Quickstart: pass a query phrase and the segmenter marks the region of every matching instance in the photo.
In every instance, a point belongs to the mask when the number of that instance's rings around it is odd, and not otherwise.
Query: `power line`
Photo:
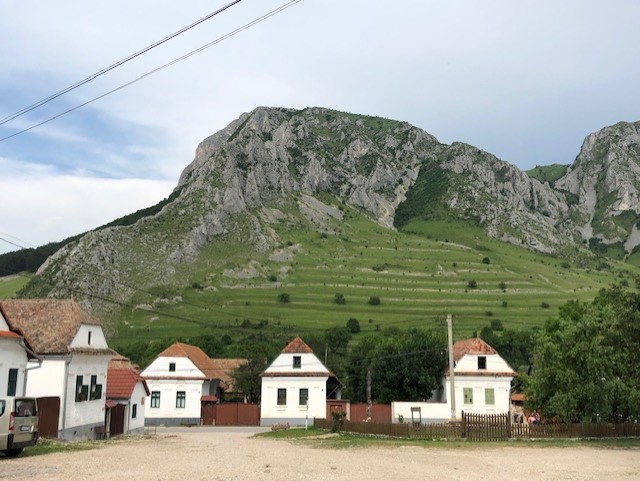
[[[180,62],[237,34],[260,23],[265,20],[281,12],[302,1],[303,0],[292,0],[287,3],[275,9],[212,41],[151,71],[137,78],[92,99],[71,108],[45,120],[0,139],[1,142],[25,133],[90,104],[107,96],[119,91],[136,83],[175,64]]]
[[[191,29],[228,9],[242,0],[234,0],[234,1],[183,28],[176,32],[113,64],[62,90],[7,116],[0,120],[0,126],[53,100],[85,84],[110,71],[132,60],[141,55]]]

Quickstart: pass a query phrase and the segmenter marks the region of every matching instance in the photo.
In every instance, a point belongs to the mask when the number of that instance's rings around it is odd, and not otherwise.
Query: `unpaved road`
[[[45,481],[182,480],[240,480],[244,481],[263,480],[395,480],[474,481],[601,480],[640,480],[640,449],[606,449],[586,447],[564,448],[538,447],[476,447],[453,449],[442,447],[425,448],[417,447],[333,449],[321,449],[305,444],[251,437],[251,432],[227,430],[202,430],[195,428],[187,431],[159,431],[155,437],[132,438],[106,443],[98,449],[20,458],[10,460],[0,459],[0,480]]]

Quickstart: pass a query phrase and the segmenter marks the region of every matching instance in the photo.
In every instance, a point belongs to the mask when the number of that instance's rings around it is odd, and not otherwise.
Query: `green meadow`
[[[257,253],[245,244],[223,239],[205,248],[195,266],[178,268],[174,284],[136,291],[131,301],[116,311],[108,322],[110,336],[118,346],[134,341],[209,334],[237,338],[258,331],[276,334],[315,334],[333,326],[344,326],[349,318],[357,318],[363,333],[376,333],[390,327],[444,329],[447,314],[453,314],[455,338],[468,337],[485,326],[498,322],[507,329],[528,329],[540,326],[568,300],[590,301],[600,289],[615,283],[632,284],[638,268],[621,262],[596,260],[578,267],[560,258],[536,253],[486,237],[481,228],[458,222],[412,221],[397,232],[374,224],[358,210],[335,203],[345,214],[343,221],[329,220],[323,227],[328,233],[322,233],[303,218],[271,225],[281,242],[275,250]],[[335,303],[337,293],[344,298],[344,304]]]

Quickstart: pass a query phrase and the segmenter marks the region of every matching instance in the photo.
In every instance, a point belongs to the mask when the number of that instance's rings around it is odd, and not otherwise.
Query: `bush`
[[[489,258],[490,257],[483,257],[482,262],[484,264],[490,264],[491,262]]]
[[[359,321],[355,318],[351,318],[347,321],[346,326],[349,331],[350,332],[355,334],[360,332],[360,326]]]
[[[493,331],[501,331],[503,330],[503,326],[501,320],[497,319],[492,319],[490,324]]]
[[[541,307],[544,309],[546,309],[550,307],[549,303],[543,301],[542,303],[541,301]]]
[[[381,302],[380,298],[377,296],[371,296],[368,301],[368,304],[374,306],[379,305]]]
[[[472,289],[476,289],[477,287],[477,281],[473,280],[469,280],[467,286],[468,284],[468,288]]]
[[[337,304],[338,304],[342,305],[346,303],[346,300],[343,294],[339,293],[336,293],[334,298],[334,302]]]
[[[506,308],[508,304],[506,300],[503,300],[501,305],[502,305],[503,308]]]
[[[289,303],[290,301],[290,295],[287,293],[282,293],[278,295],[278,301],[282,303]]]
[[[274,274],[272,274],[268,276],[268,280],[272,282],[276,282],[278,280],[276,275]]]
[[[502,291],[506,290],[507,286],[505,282],[500,282],[498,285],[499,289],[504,290]]]

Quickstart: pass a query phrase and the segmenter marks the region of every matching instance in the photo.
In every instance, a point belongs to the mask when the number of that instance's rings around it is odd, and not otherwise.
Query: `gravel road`
[[[0,460],[0,480],[41,481],[101,481],[218,480],[223,481],[284,480],[404,480],[471,481],[602,480],[611,481],[640,479],[640,449],[606,449],[586,447],[565,448],[545,447],[477,447],[454,449],[444,447],[422,448],[418,447],[325,449],[279,440],[252,438],[252,430],[215,429],[203,430],[196,428],[189,430],[159,430],[155,436],[129,438],[108,442],[98,449]]]

